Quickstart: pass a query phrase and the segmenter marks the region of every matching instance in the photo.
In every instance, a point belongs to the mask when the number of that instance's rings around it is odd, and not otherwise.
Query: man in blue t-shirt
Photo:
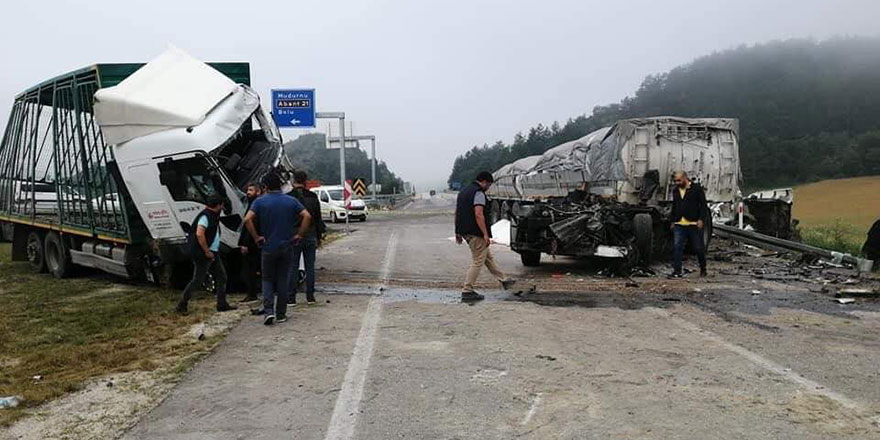
[[[311,216],[301,203],[292,197],[281,193],[282,180],[278,172],[274,170],[266,176],[265,181],[268,192],[253,202],[245,218],[245,225],[255,242],[261,246],[264,325],[286,321],[287,298],[289,287],[289,277],[293,263],[293,246],[301,241],[307,234],[311,221]],[[259,222],[259,232],[253,223],[256,218]]]

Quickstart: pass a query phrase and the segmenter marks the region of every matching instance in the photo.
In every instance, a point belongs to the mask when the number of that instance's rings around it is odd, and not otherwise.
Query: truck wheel
[[[703,232],[703,236],[704,250],[708,252],[708,248],[711,241],[712,235],[712,222],[711,215],[707,214],[706,219],[707,219],[704,223]]]
[[[31,231],[28,235],[26,249],[27,260],[30,264],[31,269],[35,272],[40,273],[46,271],[45,257],[42,237],[37,231]]]
[[[535,267],[540,265],[541,253],[534,251],[522,251],[520,254],[522,264],[527,267]]]
[[[634,216],[633,221],[635,237],[635,244],[638,251],[640,263],[646,266],[650,265],[652,260],[653,246],[653,220],[650,214],[646,213],[639,213]]]
[[[72,265],[69,250],[57,232],[50,232],[46,235],[44,244],[45,248],[45,263],[49,272],[57,278],[66,278],[72,273]]]

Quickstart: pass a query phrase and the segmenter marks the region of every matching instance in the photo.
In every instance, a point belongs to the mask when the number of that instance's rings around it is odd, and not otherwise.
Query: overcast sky
[[[822,39],[838,35],[877,35],[880,1],[870,0],[597,1],[579,0],[529,2],[465,0],[428,1],[410,0],[345,1],[226,1],[154,0],[146,2],[109,0],[4,2],[0,16],[0,57],[4,65],[0,87],[3,127],[15,94],[43,79],[97,62],[147,62],[171,43],[206,61],[250,61],[254,86],[265,101],[271,88],[315,87],[318,111],[344,111],[358,134],[375,134],[379,140],[379,159],[387,161],[394,172],[423,189],[446,182],[454,158],[474,145],[511,140],[514,134],[540,122],[547,124],[592,111],[593,106],[615,102],[632,93],[647,74],[662,72],[700,56],[735,46],[796,37]],[[284,130],[285,139],[294,139],[302,131]]]

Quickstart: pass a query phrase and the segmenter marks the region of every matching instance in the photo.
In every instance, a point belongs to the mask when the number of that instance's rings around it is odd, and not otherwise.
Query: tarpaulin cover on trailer
[[[709,118],[650,117],[622,120],[609,127],[599,129],[579,139],[561,144],[546,151],[544,155],[528,157],[519,161],[538,157],[537,161],[529,168],[517,167],[518,161],[504,166],[496,172],[496,176],[527,174],[533,172],[556,172],[575,171],[583,173],[584,181],[592,182],[624,180],[627,178],[621,151],[635,132],[636,128],[644,125],[672,123],[678,125],[701,127],[738,132],[738,124],[737,119]]]
[[[94,115],[102,130],[105,142],[109,144],[119,144],[137,137],[169,129],[199,125],[215,106],[237,90],[238,86],[223,74],[179,49],[172,47],[115,86],[98,90],[95,94]]]

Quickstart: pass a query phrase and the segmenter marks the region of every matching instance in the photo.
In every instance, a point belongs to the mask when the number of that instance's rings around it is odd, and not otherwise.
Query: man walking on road
[[[475,181],[460,191],[457,198],[455,217],[455,228],[456,242],[460,244],[465,241],[471,250],[472,262],[467,272],[465,282],[461,296],[463,301],[475,301],[485,298],[474,290],[474,285],[484,264],[490,272],[502,285],[505,290],[512,286],[516,281],[506,278],[496,264],[490,250],[491,238],[491,229],[486,220],[485,208],[487,204],[486,192],[495,180],[489,171],[481,171]]]
[[[239,245],[242,256],[242,275],[247,285],[247,293],[241,302],[247,302],[256,300],[261,288],[260,275],[261,257],[259,247],[247,231],[244,231],[240,236]],[[254,201],[262,194],[261,187],[258,183],[253,182],[247,185],[248,211],[250,209]],[[255,229],[260,230],[257,224]]]
[[[312,305],[316,302],[314,297],[315,285],[315,269],[316,253],[325,231],[325,225],[322,218],[320,208],[320,202],[317,195],[306,188],[307,176],[306,171],[295,171],[293,175],[292,190],[287,194],[297,199],[304,206],[311,216],[312,220],[307,232],[299,244],[293,247],[293,265],[290,277],[291,293],[288,304],[295,305],[299,272],[299,264],[300,258],[304,258],[305,274],[305,290],[307,303]]]
[[[683,278],[682,267],[682,259],[685,246],[690,242],[697,256],[700,268],[700,276],[704,278],[707,274],[706,265],[706,257],[703,236],[703,230],[708,212],[704,191],[699,184],[690,181],[686,172],[681,171],[674,173],[674,180],[677,190],[673,191],[672,226],[674,237],[674,250],[673,271],[669,278]]]
[[[245,218],[245,224],[249,233],[255,242],[261,246],[261,259],[264,325],[271,325],[276,322],[286,322],[287,299],[289,286],[289,275],[292,271],[293,259],[293,246],[297,245],[307,233],[311,220],[310,214],[297,200],[281,192],[282,179],[276,170],[266,176],[267,193],[254,201]],[[254,222],[259,221],[259,234]],[[299,229],[294,228],[298,222]]]
[[[193,229],[188,236],[188,244],[194,267],[193,276],[191,280],[184,290],[181,299],[176,308],[177,312],[184,315],[188,313],[188,303],[194,291],[202,287],[209,272],[212,276],[215,286],[218,312],[228,311],[237,309],[228,304],[226,298],[226,291],[227,275],[219,251],[220,243],[219,215],[222,208],[222,199],[216,196],[210,196],[206,202],[206,208],[197,215],[193,222]]]

